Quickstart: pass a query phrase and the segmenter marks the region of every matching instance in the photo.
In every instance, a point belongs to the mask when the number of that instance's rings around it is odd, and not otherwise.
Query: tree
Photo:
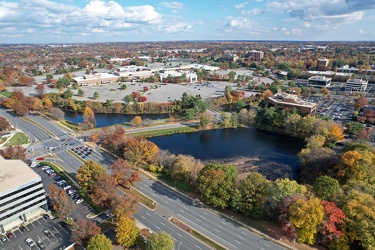
[[[297,233],[298,239],[301,242],[309,244],[315,244],[315,238],[317,233],[318,227],[323,221],[324,215],[324,207],[320,204],[321,200],[317,198],[313,198],[309,200],[299,199],[292,204],[289,209],[289,219],[294,225],[297,229]]]
[[[323,224],[320,233],[323,237],[322,242],[328,243],[330,241],[337,239],[343,235],[343,234],[338,228],[343,222],[344,224],[345,215],[341,209],[337,207],[334,203],[328,201],[323,200],[321,203],[324,209],[325,213]]]
[[[23,105],[25,104],[21,102],[17,102],[13,107],[13,111],[18,115],[20,116],[24,116],[28,114],[29,114],[30,110],[26,105]]]
[[[34,98],[34,102],[32,108],[34,111],[40,111],[44,110],[43,104],[41,100],[38,98]]]
[[[132,123],[134,123],[138,128],[139,126],[142,122],[142,120],[141,116],[135,116],[132,121]]]
[[[76,222],[77,227],[78,225],[78,229],[74,231],[74,234],[72,234],[71,238],[74,243],[77,243],[86,246],[90,238],[98,234],[100,234],[101,230],[99,226],[93,221],[91,220],[77,219]]]
[[[99,135],[97,132],[93,132],[95,133],[91,134],[90,139],[90,141],[96,143],[100,140]]]
[[[360,242],[361,246],[365,249],[373,249],[375,245],[375,211],[374,209],[375,205],[375,201],[373,195],[363,193],[357,190],[351,190],[346,196],[345,203],[342,209],[346,217],[345,221],[349,232],[354,235]]]
[[[21,160],[26,161],[26,149],[23,147],[19,145],[17,146],[8,146],[8,147],[4,149],[6,150],[0,149],[0,154],[6,159],[17,159]]]
[[[80,186],[81,186],[81,190],[84,192],[89,192],[93,189],[96,182],[96,181],[100,175],[104,175],[106,172],[105,168],[99,164],[91,160],[90,160],[88,161],[87,161],[78,169],[77,174],[77,181]]]
[[[288,196],[292,196],[298,194],[303,194],[307,192],[306,186],[298,184],[296,181],[285,178],[286,179],[277,179],[271,184],[269,192],[270,196],[269,198],[272,205],[275,206],[277,202],[279,202],[283,199]]]
[[[367,104],[367,100],[365,96],[361,96],[355,100],[354,106],[356,109],[360,109],[366,106]]]
[[[146,249],[149,250],[170,250],[174,248],[174,241],[171,235],[163,231],[161,231],[159,232],[153,233],[148,239],[146,243]]]
[[[119,158],[116,162],[112,163],[109,167],[112,171],[112,176],[116,182],[116,184],[128,188],[136,182],[141,180],[140,176],[138,171],[133,170],[130,165],[127,161]]]
[[[49,110],[54,107],[53,106],[51,99],[46,96],[42,98],[42,100],[44,104],[44,107],[48,110]]]
[[[95,119],[95,115],[91,108],[89,107],[85,107],[83,114],[84,121],[85,121],[93,125],[94,127],[96,123]]]
[[[43,98],[45,90],[44,85],[42,84],[38,84],[35,89],[35,90],[40,97]]]
[[[237,175],[237,169],[233,166],[230,165],[226,166],[225,166],[218,163],[214,164],[210,164],[204,167],[199,173],[199,179],[198,190],[202,196],[207,202],[215,207],[219,208],[224,209],[228,207],[230,198],[234,187],[234,181]]]
[[[123,99],[126,104],[130,103],[133,99],[132,95],[126,95]]]
[[[124,150],[124,158],[130,162],[134,165],[138,167],[142,167],[144,168],[151,169],[156,162],[157,160],[157,156],[159,152],[159,149],[156,144],[153,143],[143,138],[137,137],[136,138],[132,137],[134,138],[129,138],[125,145]]]
[[[84,92],[80,87],[77,92],[77,95],[82,97],[83,95],[84,97]]]
[[[65,114],[61,109],[56,107],[53,107],[49,109],[50,114],[58,120],[63,120],[65,116]]]
[[[331,129],[330,132],[330,134],[328,138],[330,139],[330,141],[334,142],[343,140],[344,138],[343,132],[343,128],[339,125],[338,124],[334,124]]]
[[[135,223],[134,219],[129,218],[126,216],[121,216],[116,223],[116,235],[117,241],[121,246],[125,247],[129,247],[134,245],[136,241],[139,234],[139,230]]]
[[[99,234],[95,235],[90,239],[88,243],[87,250],[112,250],[112,244],[111,240],[107,238],[104,234]]]
[[[112,201],[112,212],[116,220],[119,220],[120,216],[125,216],[129,218],[132,218],[133,214],[137,212],[139,207],[138,204],[138,199],[129,194],[122,196],[118,196],[114,199]]]
[[[336,195],[339,192],[340,188],[339,182],[335,179],[325,175],[317,178],[314,182],[313,189],[315,193],[320,199],[325,200],[332,200]]]
[[[183,155],[179,155],[175,157],[174,156],[173,163],[169,165],[171,166],[163,166],[167,168],[166,171],[170,174],[174,181],[179,182],[193,184],[196,182],[198,175],[199,171],[203,168],[203,164],[198,160],[194,159],[194,157]]]
[[[120,88],[122,90],[126,90],[127,89],[127,85],[126,84],[122,84]]]
[[[9,123],[5,117],[1,116],[0,117],[0,131],[2,131],[10,129],[11,127],[10,123]]]
[[[62,93],[61,97],[65,99],[71,98],[73,96],[73,92],[69,89],[68,89]]]
[[[93,95],[94,100],[95,99],[99,98],[100,95],[96,90]]]
[[[325,87],[324,86],[321,90],[321,94],[322,92],[323,97],[327,95],[330,95],[330,91]]]
[[[75,209],[76,207],[72,200],[70,199],[69,198],[64,190],[57,188],[54,184],[50,184],[50,196],[54,209],[56,212],[57,216],[61,218],[65,218],[69,216]]]
[[[113,199],[116,197],[116,182],[112,176],[108,174],[100,174],[95,178],[95,182],[90,192],[90,197],[93,203],[98,206],[102,208],[109,208]]]

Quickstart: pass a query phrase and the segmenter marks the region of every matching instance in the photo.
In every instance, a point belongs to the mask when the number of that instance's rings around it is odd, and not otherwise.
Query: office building
[[[248,52],[248,57],[253,58],[255,61],[260,62],[264,56],[264,52],[260,51],[253,50]]]
[[[316,69],[319,71],[325,71],[329,63],[329,59],[323,58],[319,59],[318,60]]]
[[[119,76],[111,74],[105,73],[97,73],[99,74],[91,75],[85,75],[81,77],[79,77],[73,78],[73,81],[79,86],[98,86],[106,84],[116,83],[118,81],[119,77]]]
[[[368,82],[367,80],[362,80],[362,78],[357,78],[353,79],[350,79],[346,82],[345,87],[345,91],[351,93],[357,92],[358,93],[365,93],[367,88]]]
[[[295,108],[302,114],[315,114],[317,106],[317,103],[309,102],[303,100],[298,97],[297,95],[289,94],[283,92],[281,93],[277,93],[274,95],[268,98],[269,103],[274,104],[275,108],[284,109],[288,108],[289,109]]]
[[[331,78],[324,76],[312,76],[308,78],[308,85],[314,87],[321,87],[319,88],[325,87],[329,87],[331,84]]]
[[[30,219],[39,215],[45,211],[40,207],[46,204],[46,197],[44,188],[42,182],[41,177],[36,173],[21,160],[6,160],[0,155],[0,231],[3,233],[26,222]]]

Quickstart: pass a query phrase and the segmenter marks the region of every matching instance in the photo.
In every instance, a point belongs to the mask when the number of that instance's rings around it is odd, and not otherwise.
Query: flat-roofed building
[[[236,62],[239,58],[240,57],[236,54],[225,54],[222,56],[222,60],[225,61]]]
[[[353,79],[350,79],[346,82],[345,87],[345,91],[347,92],[354,93],[352,92],[361,93],[365,93],[367,89],[368,83],[368,81],[361,78],[357,78]]]
[[[118,82],[119,76],[111,74],[105,73],[97,73],[99,74],[89,75],[85,75],[81,77],[77,77],[73,78],[73,81],[77,83],[80,86],[96,86],[114,83]]]
[[[331,85],[331,81],[332,79],[328,77],[324,76],[312,76],[308,78],[308,85],[315,87],[329,87]]]
[[[185,72],[169,71],[165,71],[161,73],[160,74],[160,81],[163,82],[163,80],[168,78],[169,77],[181,77],[184,73],[185,75],[187,80],[188,79],[189,84],[197,81],[197,74],[194,72]]]
[[[46,205],[46,197],[44,188],[42,182],[41,177],[36,173],[21,160],[6,160],[0,155],[0,231],[3,233],[17,226],[18,226],[32,218],[38,216],[45,211],[40,207]]]
[[[281,93],[277,93],[274,95],[270,97],[268,97],[268,101],[275,106],[275,108],[285,109],[288,108],[293,109],[291,108],[296,108],[300,113],[305,114],[315,114],[318,103],[308,102],[303,100],[298,97],[297,95],[289,94],[282,92]]]

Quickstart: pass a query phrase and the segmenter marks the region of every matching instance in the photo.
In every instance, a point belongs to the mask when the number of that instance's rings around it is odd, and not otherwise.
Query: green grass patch
[[[0,140],[0,144],[3,144],[7,139],[7,137],[1,137]]]
[[[11,96],[11,92],[7,91],[6,89],[5,91],[1,91],[0,94],[1,95],[6,96],[4,97],[10,98]]]
[[[132,132],[128,130],[127,133],[131,134],[133,136],[141,136],[147,138],[160,136],[169,135],[180,133],[187,133],[196,132],[197,130],[196,128],[190,127],[181,127],[177,128],[167,129],[158,130],[146,131],[142,132],[138,132],[130,133]]]
[[[23,133],[22,132],[18,132],[14,134],[10,139],[4,146],[23,145],[29,142],[29,138]]]
[[[191,233],[192,235],[209,245],[215,249],[220,250],[225,250],[227,249],[223,247],[206,237],[198,232],[194,230]]]
[[[66,121],[61,121],[59,122],[70,129],[77,131],[81,130],[80,126],[76,123],[71,122],[64,120]]]
[[[123,191],[124,193],[132,195],[138,199],[142,204],[146,206],[150,209],[155,209],[156,207],[156,202],[155,202],[151,199],[135,189],[135,188],[126,189],[120,186],[119,185],[119,189]]]

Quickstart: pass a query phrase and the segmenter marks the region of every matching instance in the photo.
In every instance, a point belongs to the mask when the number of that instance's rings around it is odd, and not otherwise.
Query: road
[[[158,205],[156,210],[151,211],[141,206],[139,213],[134,217],[154,231],[163,230],[171,234],[176,241],[176,246],[182,242],[179,249],[207,249],[209,248],[172,225],[166,220],[172,215],[228,249],[285,249],[278,245],[262,237],[252,233],[238,224],[232,222],[221,216],[211,212],[204,208],[194,205],[190,200],[180,196],[175,192],[147,178],[142,178],[142,181],[136,184],[137,189],[151,198],[156,201]],[[11,122],[17,122],[17,126],[22,130],[27,131],[44,145],[56,145],[55,154],[60,158],[59,163],[69,172],[75,174],[77,170],[83,163],[69,151],[72,147],[85,147],[77,138],[68,135],[68,131],[64,131],[57,125],[41,117],[32,117],[33,120],[44,126],[51,132],[60,133],[59,138],[51,138],[46,132],[35,125],[7,111],[5,117]],[[92,159],[100,163],[107,168],[113,160],[100,152],[94,152],[86,159]],[[180,125],[174,124],[157,126],[151,129],[169,128],[176,126],[186,126],[191,124]],[[67,144],[65,140],[69,140],[69,144],[64,146],[62,144]],[[151,128],[141,128],[137,130],[148,129]],[[46,121],[49,125],[44,125]],[[74,146],[69,145],[74,142]],[[0,113],[5,112],[2,109]],[[42,155],[44,152],[38,152]]]

